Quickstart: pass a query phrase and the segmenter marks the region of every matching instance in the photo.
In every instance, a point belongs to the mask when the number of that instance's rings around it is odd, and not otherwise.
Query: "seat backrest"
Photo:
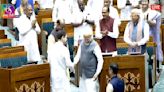
[[[5,35],[5,31],[4,30],[0,30],[0,39],[3,39],[7,38],[7,35]]]
[[[10,47],[11,45],[11,39],[0,39],[0,48],[5,47]]]
[[[8,67],[17,67],[27,64],[27,52],[23,51],[21,52],[9,53],[1,54],[0,57],[0,63],[1,67],[7,68]]]
[[[0,54],[11,53],[19,52],[24,51],[24,46],[17,46],[13,47],[8,47],[0,48]]]
[[[42,28],[43,30],[48,32],[48,36],[54,28],[54,22],[52,22],[52,18],[42,18]]]

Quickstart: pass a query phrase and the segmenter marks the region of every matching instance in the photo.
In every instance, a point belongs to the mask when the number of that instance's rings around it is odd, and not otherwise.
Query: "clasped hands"
[[[101,33],[103,37],[107,35],[108,34],[108,30],[104,30],[106,31],[101,31]]]

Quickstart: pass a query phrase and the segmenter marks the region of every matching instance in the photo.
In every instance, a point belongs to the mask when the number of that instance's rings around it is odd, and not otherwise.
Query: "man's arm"
[[[111,83],[108,83],[107,87],[106,88],[106,92],[113,92],[113,87]]]
[[[74,59],[74,65],[76,65],[79,61],[81,54],[81,44],[78,49],[77,53]]]
[[[96,25],[95,36],[96,38],[101,39],[102,37],[100,26],[100,21],[96,21],[95,24]]]
[[[93,78],[96,79],[100,73],[102,69],[104,60],[103,61],[103,57],[101,51],[101,50],[98,44],[97,44],[95,48],[94,47],[94,52],[93,52],[97,58],[97,62],[98,61],[96,73],[94,74]]]
[[[113,32],[109,32],[109,30],[107,35],[113,38],[118,38],[119,34],[118,24],[117,21],[114,20],[113,27]]]
[[[144,29],[144,37],[138,42],[137,43],[138,46],[143,45],[147,42],[148,42],[149,38],[149,25],[146,23],[145,22]]]
[[[124,34],[124,40],[127,44],[131,45],[132,43],[131,39],[129,37],[130,33],[129,35],[129,22],[126,26]]]

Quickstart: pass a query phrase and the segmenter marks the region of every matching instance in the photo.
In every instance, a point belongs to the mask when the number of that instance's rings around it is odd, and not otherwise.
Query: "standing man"
[[[52,19],[55,24],[55,27],[58,20],[60,20],[64,21],[65,24],[71,24],[73,20],[73,14],[72,16],[73,8],[73,2],[74,4],[73,0],[56,0],[54,5],[52,15]]]
[[[111,65],[110,63],[109,70],[109,75],[111,76],[111,80],[109,81],[107,85],[106,92],[124,92],[125,86],[125,85],[124,81],[119,78],[118,78],[117,74],[119,69],[118,64],[114,63],[112,63]]]
[[[140,0],[117,0],[117,5],[118,9],[121,9],[120,14],[120,19],[123,20],[130,20],[131,11],[134,7],[138,7],[139,3],[139,1],[142,1]]]
[[[144,54],[146,51],[146,43],[148,42],[149,38],[149,25],[144,21],[143,20],[141,17],[141,11],[138,9],[133,9],[131,13],[131,19],[132,19],[127,25],[125,29],[124,36],[124,41],[129,45],[128,52],[129,53],[134,52],[132,53]]]
[[[51,92],[71,92],[70,87],[70,83],[69,78],[67,74],[67,68],[73,69],[73,64],[70,58],[70,54],[68,49],[65,45],[67,41],[67,36],[65,31],[61,29],[56,31],[56,35],[55,39],[58,41],[54,44],[53,45],[53,49],[52,47],[50,51],[49,49],[48,58],[48,62],[50,63],[51,77]]]
[[[92,34],[93,32],[93,28],[92,28],[94,24],[94,19],[92,19],[94,18],[90,19],[87,17],[91,14],[87,15],[86,12],[87,12],[86,8],[86,5],[85,5],[83,0],[77,0],[77,7],[75,7],[73,12],[74,18],[74,22],[72,23],[74,27],[74,46],[79,46],[77,45],[81,43],[79,42],[83,40],[83,36],[85,33],[89,33]]]
[[[99,92],[99,89],[98,76],[100,73],[102,69],[103,65],[103,59],[102,55],[101,50],[97,42],[93,40],[92,35],[93,34],[86,34],[88,33],[84,34],[84,39],[81,43],[78,49],[77,54],[74,59],[74,65],[76,65],[79,61],[80,77],[80,81],[79,88],[80,92]]]
[[[148,22],[146,23],[148,23],[150,28],[149,33],[150,31],[150,36],[154,37],[153,38],[153,41],[157,44],[156,53],[157,64],[159,67],[159,62],[162,62],[163,60],[163,53],[161,45],[160,34],[161,17],[161,13],[155,10],[151,10],[149,7],[149,1],[147,0],[142,0],[141,2],[141,6],[143,7],[141,7],[143,15],[144,15],[144,20]]]
[[[27,5],[27,8],[24,8],[23,12],[20,16],[19,18],[14,18],[13,21],[14,24],[17,28],[19,32],[19,40],[18,45],[22,45],[24,46],[26,51],[27,51],[27,57],[29,62],[32,61],[41,61],[41,59],[38,47],[38,43],[37,34],[40,33],[40,28],[35,18],[35,16],[31,5]]]
[[[102,10],[102,12],[103,18],[102,18],[97,26],[96,35],[97,38],[100,38],[100,43],[101,51],[105,54],[109,54],[113,56],[116,56],[117,54],[116,42],[116,38],[118,38],[119,34],[118,28],[118,24],[116,20],[115,20],[109,16],[109,7],[104,7]]]
[[[122,24],[121,23],[119,15],[117,10],[114,6],[113,8],[112,2],[113,4],[113,0],[104,0],[104,7],[109,7],[109,12],[110,10],[109,15],[109,16],[113,18],[113,19],[117,21],[118,25]]]

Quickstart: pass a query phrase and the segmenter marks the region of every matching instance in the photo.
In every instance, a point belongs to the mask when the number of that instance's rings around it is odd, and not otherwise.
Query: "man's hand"
[[[96,79],[97,81],[98,75],[95,74],[93,77],[94,82]]]
[[[101,31],[101,33],[103,37],[107,35],[108,33],[108,31],[106,29],[105,31]]]
[[[32,23],[32,28],[36,28],[36,24],[35,26],[36,23],[36,20],[33,20]]]
[[[133,47],[134,47],[138,45],[137,42],[133,42],[129,45]]]

